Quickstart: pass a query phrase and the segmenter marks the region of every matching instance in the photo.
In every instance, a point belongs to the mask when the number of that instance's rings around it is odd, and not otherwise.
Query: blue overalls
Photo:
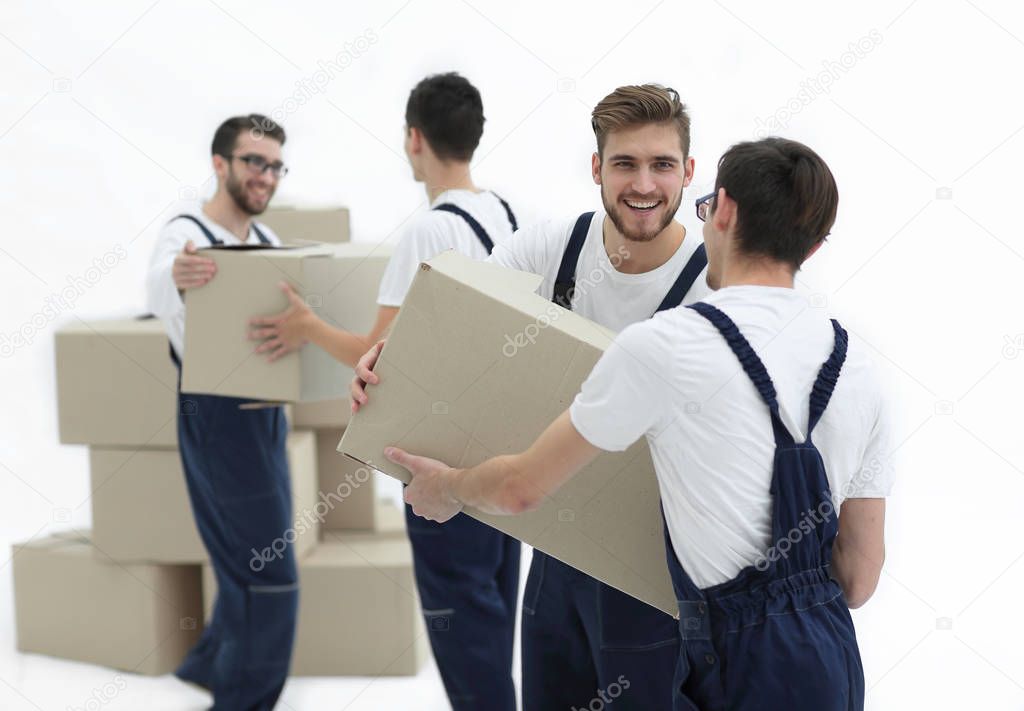
[[[522,626],[523,702],[524,711],[565,711],[574,707],[584,709],[595,699],[614,711],[658,711],[672,708],[672,680],[679,652],[678,624],[673,617],[535,549],[524,593]],[[592,212],[579,216],[563,256],[554,289],[553,302],[571,310],[577,263],[593,216]],[[708,263],[703,243],[693,254],[657,310],[677,307]]]
[[[861,711],[864,703],[864,679],[854,626],[839,584],[829,576],[832,547],[838,531],[838,519],[822,459],[810,436],[827,406],[846,357],[847,333],[833,320],[835,349],[820,370],[810,397],[810,413],[806,441],[797,444],[781,420],[775,388],[762,362],[728,316],[711,305],[700,303],[690,306],[718,328],[767,405],[776,444],[772,481],[772,542],[763,559],[741,571],[733,580],[699,590],[679,563],[666,528],[668,561],[680,611],[679,627],[682,640],[674,680],[674,711]]]
[[[197,528],[207,550],[219,589],[213,613],[200,639],[175,672],[178,677],[212,691],[215,711],[271,711],[280,695],[288,673],[297,617],[299,589],[294,547],[286,540],[286,531],[294,525],[286,450],[287,422],[281,407],[240,410],[246,399],[181,392],[180,362],[172,349],[171,355],[179,369],[177,426],[180,454]],[[201,222],[190,216],[179,216],[196,222],[213,245],[223,244]],[[253,228],[263,245],[271,243],[254,224]]]
[[[453,711],[477,711],[484,708],[496,711],[516,711],[515,691],[511,676],[521,550],[519,541],[461,513],[443,524],[420,518],[405,506],[408,535],[412,546],[415,576],[432,650]],[[490,254],[494,243],[481,224],[467,212],[446,202],[432,209],[453,213],[465,221]],[[503,204],[514,232],[518,225],[509,205],[496,195]]]

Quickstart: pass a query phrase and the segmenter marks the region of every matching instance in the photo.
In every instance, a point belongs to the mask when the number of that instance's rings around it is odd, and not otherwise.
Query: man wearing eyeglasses
[[[599,185],[603,209],[521,230],[511,239],[497,246],[488,261],[544,277],[537,293],[617,332],[660,311],[701,300],[710,292],[706,280],[707,257],[699,233],[691,234],[676,218],[684,188],[691,182],[695,163],[690,154],[690,118],[676,91],[657,85],[621,86],[599,102],[591,117],[598,148],[592,157],[592,180]],[[619,711],[655,711],[672,707],[672,680],[678,656],[679,633],[673,617],[631,597],[535,549],[524,594],[522,628],[523,710],[548,711],[590,707],[594,699]],[[352,389],[355,406],[366,403],[365,382],[379,382],[370,370],[381,349],[380,343],[360,359]]]
[[[227,119],[214,133],[211,162],[218,179],[216,194],[197,210],[177,216],[160,231],[147,276],[148,308],[163,321],[171,344],[171,358],[179,368],[177,430],[180,455],[196,523],[218,583],[218,594],[210,621],[201,638],[177,670],[177,677],[211,691],[216,709],[272,710],[281,692],[289,669],[297,613],[298,595],[297,565],[291,543],[273,559],[254,558],[251,550],[262,550],[278,540],[288,542],[286,531],[293,525],[289,474],[285,446],[287,424],[281,407],[242,409],[245,399],[180,392],[180,364],[184,355],[185,291],[201,288],[217,275],[214,261],[201,255],[200,246],[281,245],[274,232],[252,219],[265,210],[286,170],[281,159],[285,130],[266,117],[254,114]]]

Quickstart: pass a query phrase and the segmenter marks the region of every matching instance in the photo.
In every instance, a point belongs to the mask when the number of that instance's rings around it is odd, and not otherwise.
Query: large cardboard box
[[[349,210],[343,207],[325,208],[298,208],[290,206],[275,206],[259,217],[259,221],[270,227],[286,245],[301,246],[316,242],[339,243],[350,241],[350,219]]]
[[[416,674],[428,656],[428,644],[413,575],[411,550],[407,539],[367,534],[334,534],[330,541],[322,543],[299,564],[300,586],[299,616],[291,672],[295,676],[384,676]],[[216,594],[216,582],[210,566],[204,566],[203,578],[205,610],[210,615]]]
[[[322,526],[320,530],[320,540],[325,542],[351,540],[371,540],[389,538],[407,539],[404,505],[400,507],[385,497],[376,501],[376,512],[374,516],[375,527],[371,529],[333,529]]]
[[[98,556],[122,562],[203,563],[208,557],[197,532],[178,449],[121,449],[92,447],[90,451],[91,497],[93,520],[92,540]],[[303,556],[317,543],[320,521],[315,512],[318,500],[316,441],[312,431],[291,432],[286,442],[291,476],[296,554]],[[256,547],[260,550],[274,542],[269,540]]]
[[[385,244],[343,244],[302,248],[207,248],[201,253],[216,260],[218,276],[201,289],[186,292],[186,330],[182,391],[246,397],[272,401],[311,401],[346,398],[353,371],[337,362],[322,349],[307,346],[270,364],[264,354],[254,354],[256,343],[247,339],[249,318],[281,312],[289,305],[278,285],[282,280],[292,284],[322,319],[339,328],[367,334],[375,321],[377,290],[391,249]]]
[[[338,453],[337,448],[343,431],[339,429],[316,430],[318,475],[322,507],[327,509],[322,522],[326,529],[338,530],[357,529],[376,530],[378,508],[375,476],[379,476],[375,470]]]
[[[293,411],[293,426],[297,428],[320,429],[343,429],[351,419],[351,407],[349,398],[345,397],[336,399],[296,403],[292,405]]]
[[[199,565],[122,565],[98,559],[86,537],[61,535],[13,545],[13,567],[17,645],[19,651],[38,653],[111,667],[140,674],[161,675],[173,671],[203,630],[201,572]]]
[[[383,458],[384,446],[394,445],[462,467],[474,465],[490,457],[525,450],[548,425],[569,406],[586,377],[614,336],[610,331],[535,294],[541,277],[503,269],[446,251],[420,268],[375,369],[382,380],[346,429],[338,450],[406,482],[409,473]],[[675,616],[677,609],[666,562],[658,484],[647,444],[643,439],[623,453],[604,453],[534,511],[515,516],[492,516],[471,510],[467,513],[632,596]]]
[[[177,372],[169,356],[169,343],[160,320],[151,318],[76,322],[61,328],[55,338],[59,430],[61,443],[113,446],[172,446],[176,444]]]

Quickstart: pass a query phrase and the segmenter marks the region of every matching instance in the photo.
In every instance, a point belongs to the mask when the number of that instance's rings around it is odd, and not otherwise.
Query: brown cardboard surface
[[[333,532],[331,541],[319,544],[299,565],[301,599],[291,673],[298,676],[382,676],[416,674],[428,656],[427,640],[413,577],[411,549],[406,539],[370,534],[344,534]],[[210,567],[204,566],[203,580],[205,609],[209,615],[216,593],[216,583]]]
[[[532,293],[541,278],[477,262],[448,251],[421,268],[404,303],[376,367],[382,383],[372,389],[370,400],[350,421],[338,450],[406,482],[409,473],[383,458],[383,448],[391,444],[462,467],[474,465],[492,456],[523,451],[572,401],[582,383],[615,334]],[[487,515],[470,509],[468,514],[670,614],[678,614],[667,567],[658,486],[646,441],[641,440],[623,453],[604,453],[534,511],[512,517]]]
[[[172,672],[202,631],[202,597],[200,565],[119,565],[96,558],[86,537],[56,536],[13,546],[13,569],[18,650],[97,664],[141,674],[159,675]]]
[[[66,444],[165,446],[176,444],[177,372],[170,359],[168,339],[158,319],[123,320],[77,321],[63,327],[55,334],[55,350],[60,441]]]
[[[303,402],[346,398],[352,371],[318,348],[307,346],[272,363],[253,352],[257,343],[247,339],[247,325],[250,317],[281,312],[289,305],[278,285],[283,280],[295,287],[320,317],[333,326],[359,333],[368,333],[377,316],[376,292],[391,249],[386,245],[351,243],[299,248],[207,248],[201,252],[217,262],[218,276],[202,288],[186,292],[186,322],[183,391],[245,397],[273,401]]]
[[[276,206],[268,210],[257,219],[271,228],[286,245],[301,246],[314,242],[331,243],[350,242],[350,214],[348,208],[341,207],[325,208],[299,208],[288,206]]]
[[[328,400],[294,403],[293,407],[293,424],[294,428],[317,429],[344,428],[348,423],[351,417],[350,402],[348,397]]]
[[[318,476],[321,508],[327,508],[323,521],[324,528],[333,530],[362,529],[374,530],[377,526],[376,514],[378,510],[375,477],[379,475],[372,469],[338,453],[337,445],[341,438],[343,429],[322,429],[316,431]]]
[[[208,557],[196,528],[177,449],[122,449],[94,447],[90,449],[91,502],[93,517],[92,541],[99,557],[122,562],[203,563]],[[297,555],[304,556],[316,543],[319,531],[319,521],[314,514],[318,499],[316,441],[311,431],[289,433],[287,444],[295,519],[295,545]],[[257,548],[270,545],[270,540]]]

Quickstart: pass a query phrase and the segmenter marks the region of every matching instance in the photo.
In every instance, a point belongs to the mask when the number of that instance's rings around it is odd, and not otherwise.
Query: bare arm
[[[848,605],[851,609],[861,607],[873,595],[878,583],[885,557],[884,532],[885,498],[856,498],[846,500],[841,506],[839,518],[839,532],[833,546],[832,561],[832,573],[841,586]]]
[[[392,307],[379,307],[376,322],[368,335],[361,335],[332,326],[317,316],[299,295],[286,282],[279,285],[289,300],[288,308],[277,315],[251,318],[249,328],[249,339],[263,341],[254,352],[268,354],[268,360],[273,361],[298,349],[308,342],[312,342],[324,350],[335,359],[353,368],[360,358],[389,328],[399,309]]]
[[[307,328],[309,340],[320,347],[337,360],[354,368],[359,360],[388,330],[399,309],[394,307],[379,306],[375,324],[368,335],[360,335],[334,327],[314,316]]]
[[[574,427],[567,410],[549,425],[529,449],[519,454],[495,457],[469,469],[453,469],[436,460],[409,454],[396,448],[389,448],[385,453],[388,458],[409,470],[414,477],[405,491],[405,498],[416,514],[433,520],[446,521],[467,505],[487,513],[502,515],[513,515],[536,508],[602,451],[586,441]]]

